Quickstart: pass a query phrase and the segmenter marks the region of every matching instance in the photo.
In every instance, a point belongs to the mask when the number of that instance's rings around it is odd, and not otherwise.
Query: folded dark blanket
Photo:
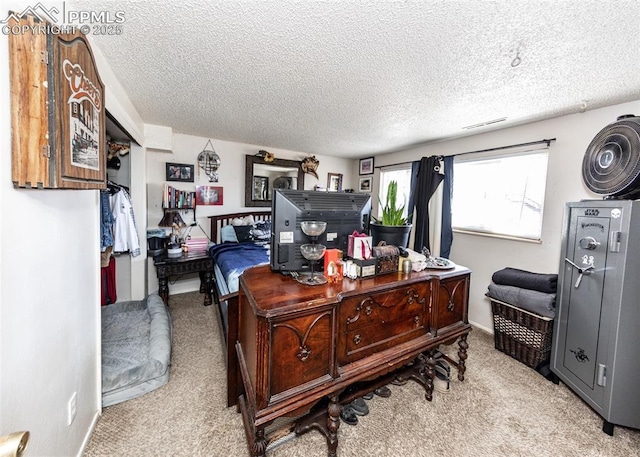
[[[537,291],[545,293],[556,293],[558,276],[557,274],[547,274],[533,273],[528,271],[507,267],[494,273],[492,277],[492,281],[497,284],[513,286]]]
[[[487,296],[539,315],[541,316],[555,318],[555,309],[556,293],[545,293],[529,289],[525,289],[512,286],[502,285],[491,283],[488,288]]]

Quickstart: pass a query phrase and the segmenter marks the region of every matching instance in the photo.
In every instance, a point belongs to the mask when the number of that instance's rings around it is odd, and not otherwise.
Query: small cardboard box
[[[329,282],[337,282],[342,281],[343,277],[342,261],[342,251],[339,249],[326,249],[324,257],[324,274],[327,278]]]
[[[371,258],[369,259],[353,259],[353,263],[355,264],[356,268],[356,272],[357,276],[361,278],[368,277],[376,275],[376,267],[377,263],[376,258]]]

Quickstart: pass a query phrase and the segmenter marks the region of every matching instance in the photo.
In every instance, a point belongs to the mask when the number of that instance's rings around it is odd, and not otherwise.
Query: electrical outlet
[[[77,394],[78,393],[74,392],[68,402],[67,408],[68,418],[68,425],[71,425],[76,415],[77,411]]]

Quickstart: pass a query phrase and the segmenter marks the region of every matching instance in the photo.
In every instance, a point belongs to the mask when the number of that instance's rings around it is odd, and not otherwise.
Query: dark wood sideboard
[[[319,286],[305,286],[288,277],[271,271],[269,265],[247,269],[240,278],[240,289],[237,301],[230,302],[228,334],[228,406],[237,404],[242,413],[250,455],[264,457],[268,442],[264,430],[281,416],[296,417],[295,432],[300,434],[313,429],[320,431],[327,439],[329,457],[337,456],[341,405],[394,380],[415,380],[424,387],[426,400],[432,400],[435,361],[432,355],[440,345],[458,342],[458,360],[447,358],[458,370],[458,379],[464,380],[467,338],[471,328],[468,322],[468,296],[471,271],[461,265],[449,270],[429,270],[407,274],[395,273]]]

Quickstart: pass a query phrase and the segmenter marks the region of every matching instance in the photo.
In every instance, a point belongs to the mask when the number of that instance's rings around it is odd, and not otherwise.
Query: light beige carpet
[[[524,365],[494,349],[492,335],[475,330],[470,335],[466,378],[463,383],[454,378],[449,394],[434,392],[434,402],[426,402],[421,386],[413,382],[400,386],[391,386],[392,396],[386,399],[375,397],[369,402],[370,414],[359,418],[358,426],[340,425],[338,455],[343,457],[452,456],[591,456],[624,457],[640,455],[640,431],[617,426],[613,437],[601,432],[602,419],[563,384],[555,385]],[[241,415],[225,405],[225,366],[218,327],[212,307],[203,307],[202,295],[194,292],[170,297],[170,304],[174,325],[172,364],[168,385],[134,400],[105,408],[85,452],[85,456],[194,456],[231,457],[248,455]],[[327,451],[325,439],[318,432],[311,432],[280,445],[267,454],[271,457],[303,457],[326,456]],[[456,348],[444,348],[449,353]]]

